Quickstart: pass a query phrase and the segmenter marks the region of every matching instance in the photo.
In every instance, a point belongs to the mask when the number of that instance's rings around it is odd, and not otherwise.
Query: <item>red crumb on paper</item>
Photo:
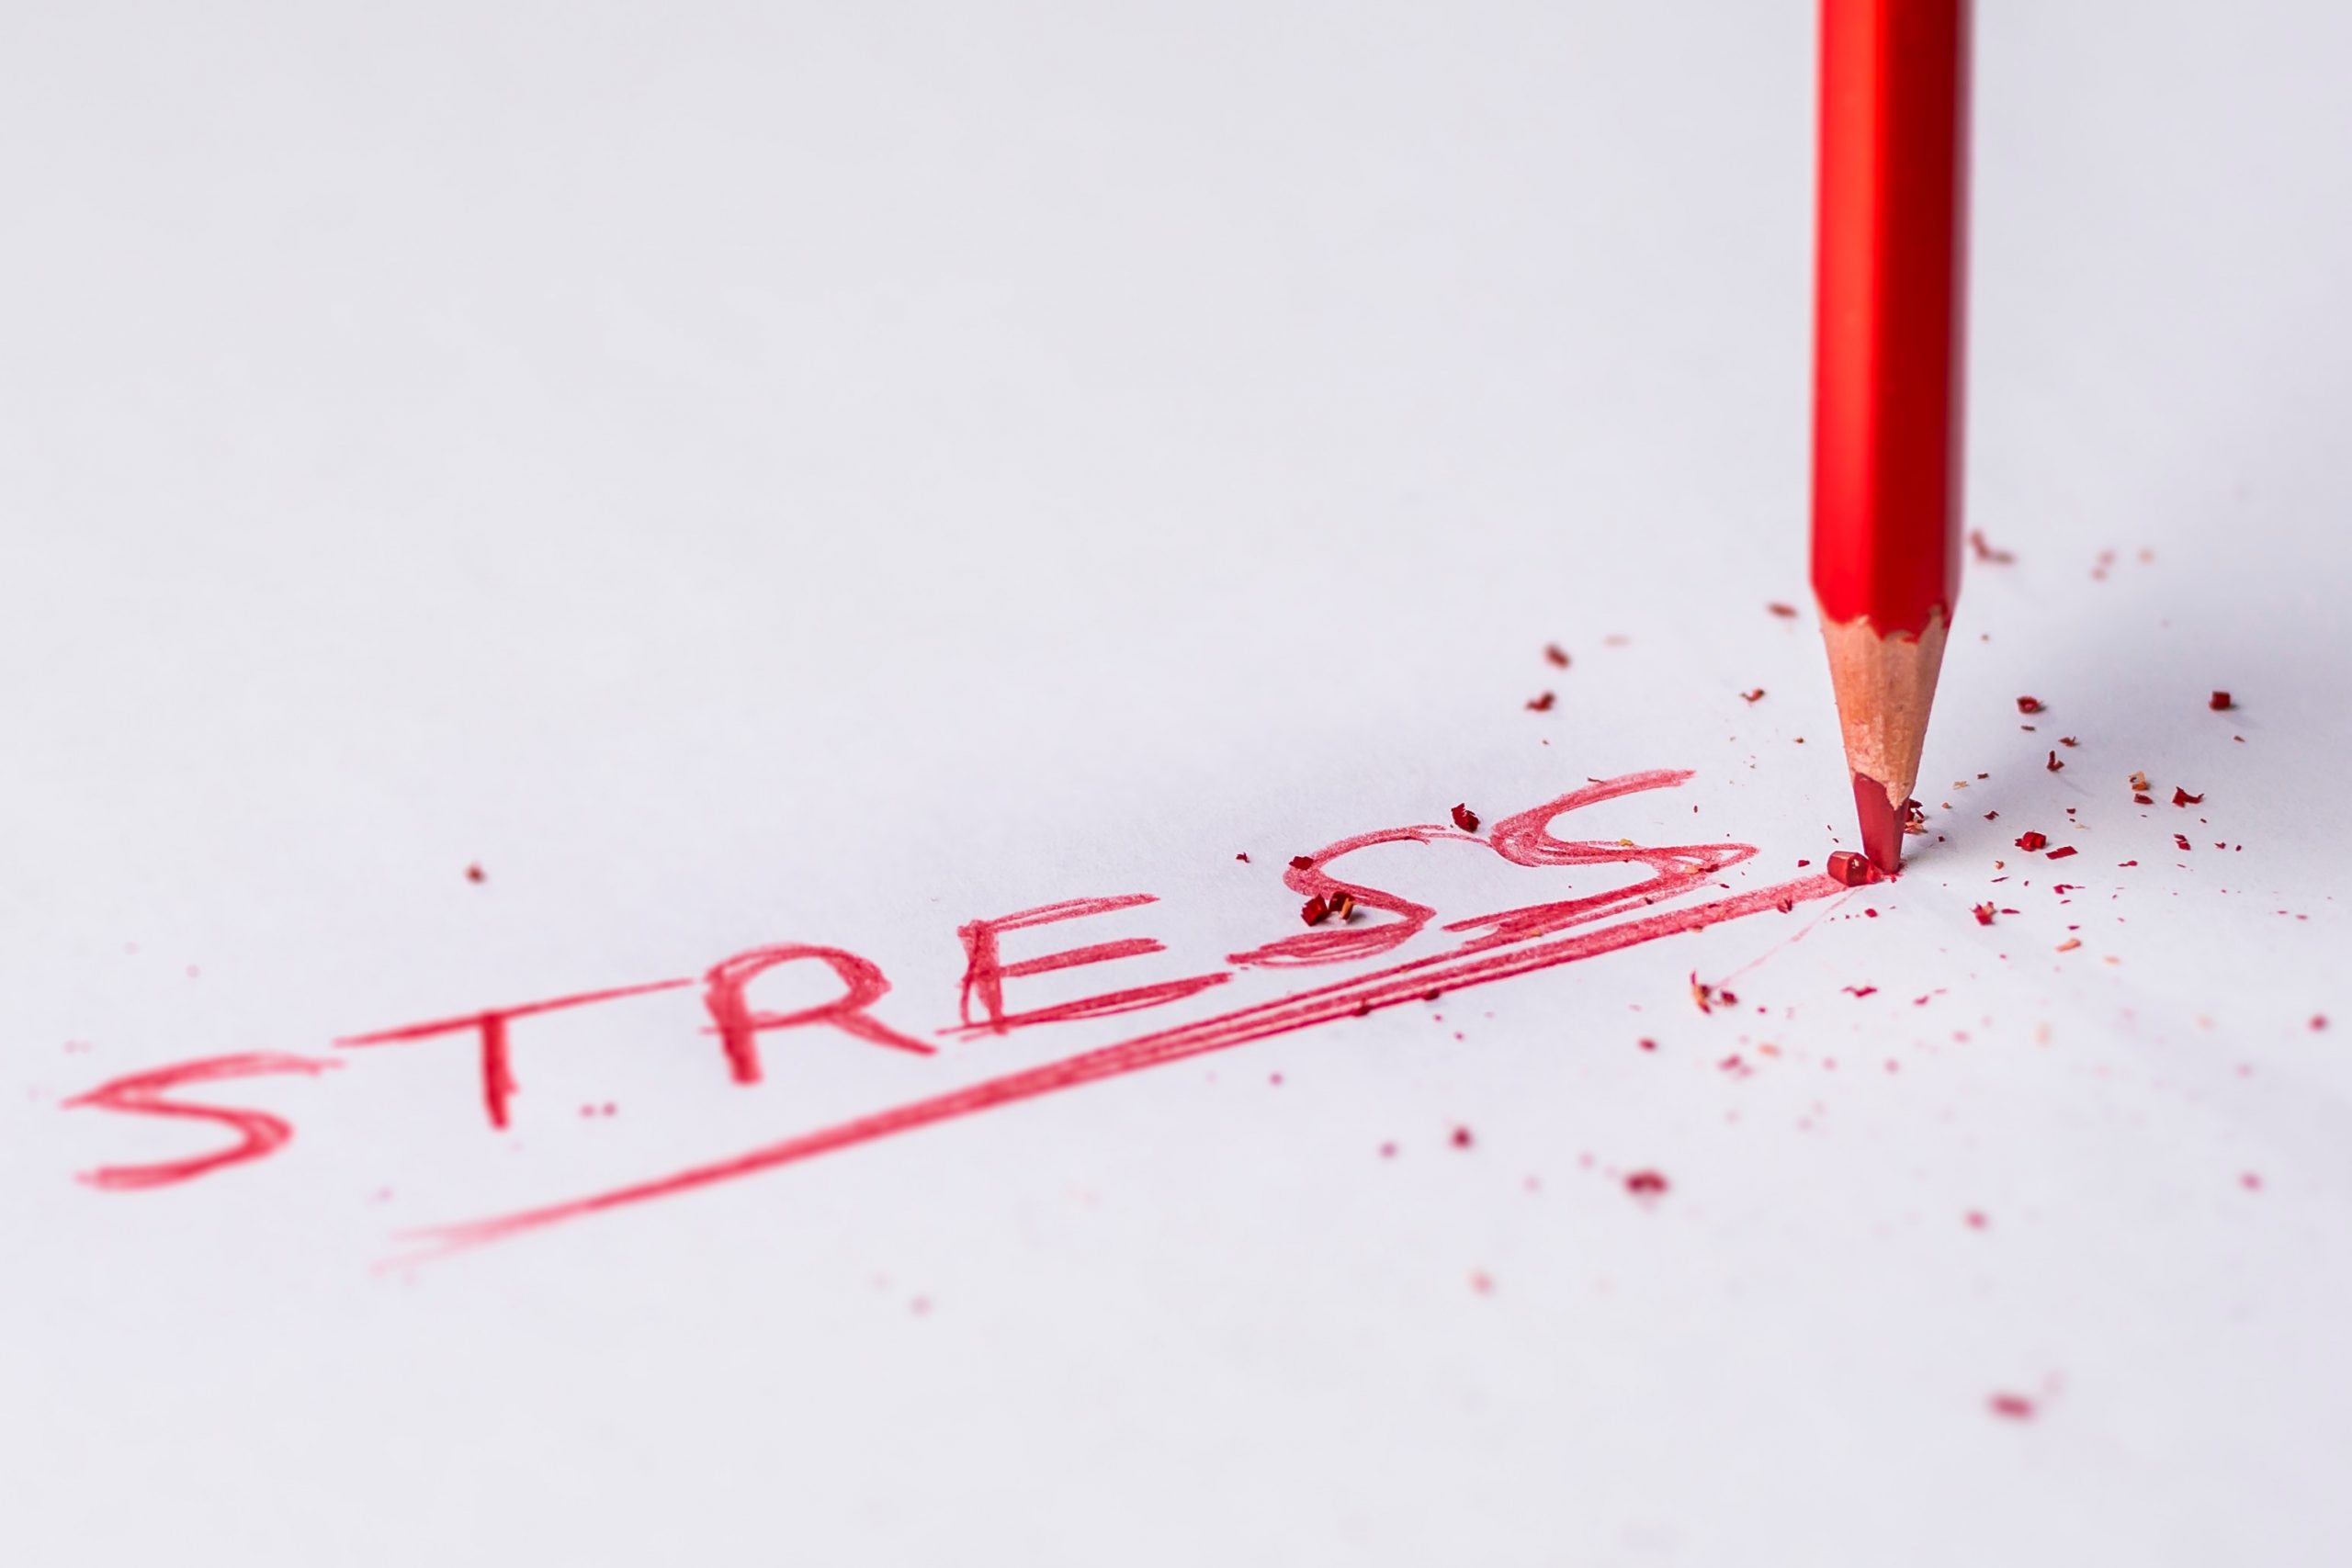
[[[1829,856],[1826,869],[1828,875],[1842,886],[1852,887],[1873,884],[1883,880],[1883,874],[1863,855],[1854,851],[1837,851]]]
[[[1796,618],[1800,612],[1793,606],[1783,603],[1774,602],[1767,604],[1768,609],[1772,615],[1784,618]]]
[[[2014,1420],[2030,1420],[2036,1413],[2036,1404],[2028,1397],[2012,1393],[1995,1393],[1988,1401],[1989,1409],[1996,1416]]]
[[[1640,1198],[1657,1198],[1668,1190],[1669,1183],[1662,1174],[1653,1170],[1642,1170],[1631,1173],[1624,1178],[1624,1185],[1629,1192]]]
[[[2209,708],[2213,711],[2227,711],[2233,708],[2234,705],[2230,693],[2222,690],[2215,690],[2211,694],[2209,701]]]
[[[2310,1021],[2310,1029],[2316,1032],[2324,1030],[2327,1026],[2327,1020],[2324,1014],[2314,1014]]]
[[[2135,793],[2132,796],[2133,803],[2141,805],[2153,805],[2154,801],[2151,796],[2143,793]]]
[[[1873,985],[1865,985],[1858,987],[1849,985],[1841,988],[1846,992],[1859,998],[1875,994],[1878,988]]]
[[[1982,1211],[1969,1211],[1963,1218],[1969,1227],[1980,1230],[1986,1229],[1988,1223],[1986,1215]]]
[[[1928,830],[1925,811],[1920,802],[1915,798],[1906,800],[1904,807],[1903,831],[1907,835],[1925,835]]]
[[[2079,739],[2072,736],[2062,736],[2059,740],[2061,745],[2069,748],[2077,748],[2080,744]]]
[[[2045,705],[2037,697],[2030,695],[2020,695],[2016,700],[2018,710],[2022,714],[2032,715],[2044,711]]]
[[[2053,772],[2062,771],[2065,764],[2056,757],[2054,750],[2049,752],[2046,766],[2047,771]]]
[[[1536,697],[1529,700],[1525,705],[1527,709],[1537,712],[1548,711],[1555,705],[1555,694],[1547,690]]]
[[[2241,1176],[2240,1180],[2242,1187],[2250,1191],[2260,1190],[2263,1184],[2261,1177],[2255,1172],[2246,1172]]]
[[[1310,855],[1294,855],[1288,863],[1292,869],[1300,870],[1312,869],[1316,863]]]
[[[2183,852],[2189,852],[2193,847],[2185,834],[2175,833],[2176,845]]]
[[[1544,658],[1551,663],[1556,667],[1565,669],[1570,666],[1570,657],[1557,643],[1546,644],[1544,650]]]
[[[1654,1038],[1644,1037],[1637,1040],[1637,1044],[1641,1050],[1654,1052],[1657,1048],[1657,1043]]]
[[[1711,1013],[1713,1010],[1712,1001],[1714,992],[1713,987],[1697,981],[1694,971],[1689,980],[1691,998],[1702,1013]]]
[[[1979,925],[1989,927],[1994,923],[1996,911],[1996,907],[1988,901],[1973,907],[1972,913]]]
[[[1482,1295],[1487,1295],[1493,1293],[1494,1282],[1490,1275],[1483,1270],[1473,1270],[1469,1276],[1470,1286],[1474,1292]]]
[[[2134,770],[2129,776],[2127,782],[2129,788],[2137,793],[2148,791],[2151,785],[2144,771]]]
[[[1967,541],[1975,560],[1989,564],[2011,564],[2017,558],[2012,551],[1996,548],[1989,545],[1982,530],[1971,530],[1967,535]]]
[[[486,874],[479,863],[468,864],[464,874],[469,882],[480,884],[486,881]]]
[[[2047,845],[2048,840],[2045,834],[2036,830],[2028,830],[2018,838],[2015,841],[2017,847],[2029,852],[2040,851]]]
[[[1475,833],[1479,826],[1480,818],[1463,803],[1457,803],[1451,810],[1452,819],[1459,829],[1465,832]]]
[[[1453,1146],[1458,1149],[1466,1149],[1473,1146],[1474,1137],[1471,1130],[1466,1125],[1454,1127],[1450,1141]]]
[[[2056,860],[2071,857],[2079,852],[2073,846],[2063,846],[2048,851],[2045,858]]]
[[[1381,1145],[1378,1152],[1381,1158],[1394,1158],[1397,1152],[1397,1145],[1392,1141],[1387,1141]]]
[[[1329,918],[1331,911],[1325,898],[1319,894],[1308,897],[1302,906],[1301,916],[1304,923],[1309,926],[1318,925]]]
[[[2183,788],[2177,786],[2172,798],[2172,804],[2177,807],[2182,807],[2201,803],[2205,797],[2202,794],[2191,795]]]
[[[1238,852],[1234,858],[1239,863],[1248,863],[1250,859],[1245,851],[1244,852]]]
[[[1335,918],[1344,922],[1352,918],[1357,907],[1356,900],[1351,892],[1341,891],[1333,895],[1329,901],[1329,912]]]
[[[1758,687],[1742,694],[1743,700],[1751,705],[1762,699],[1766,694],[1764,688]]]

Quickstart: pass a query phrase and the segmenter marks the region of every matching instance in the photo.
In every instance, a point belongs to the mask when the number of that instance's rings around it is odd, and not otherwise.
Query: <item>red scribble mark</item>
[[[2030,1420],[2036,1413],[2036,1404],[2028,1397],[2012,1393],[1996,1393],[1989,1398],[1988,1407],[1994,1415],[2006,1418],[2018,1420]]]
[[[1689,892],[1700,881],[1755,855],[1753,847],[1731,843],[1645,847],[1619,840],[1568,840],[1554,836],[1549,825],[1561,815],[1625,795],[1681,784],[1693,775],[1688,771],[1655,770],[1596,782],[1495,824],[1486,843],[1512,864],[1532,868],[1642,864],[1654,873],[1648,880],[1627,887],[1448,922],[1446,931],[1488,931],[1469,944],[1472,950],[1535,939]]]
[[[1108,1015],[1150,1008],[1181,999],[1230,978],[1226,971],[1111,992],[1013,1014],[1004,1012],[1002,994],[1004,980],[1164,952],[1164,944],[1152,938],[1132,938],[1067,950],[1010,964],[1001,961],[1000,934],[1157,903],[1156,896],[1139,894],[1107,897],[1070,899],[999,918],[971,920],[958,929],[967,960],[960,996],[961,1029],[942,1032],[1004,1034],[1016,1028]],[[974,1016],[977,998],[980,1017]]]
[[[397,1268],[569,1222],[714,1186],[978,1113],[1213,1053],[1353,1015],[1361,1006],[1381,1009],[1405,1004],[1442,988],[1489,984],[1774,908],[1782,898],[1804,902],[1842,891],[1826,877],[1809,877],[1569,935],[1494,950],[1476,943],[1138,1037],[781,1140],[736,1156],[571,1200],[476,1220],[401,1233],[423,1250],[383,1265]],[[1724,846],[1743,857],[1755,853],[1749,846]]]
[[[78,1174],[79,1180],[108,1191],[138,1190],[177,1183],[231,1166],[266,1157],[291,1140],[293,1129],[284,1119],[260,1111],[195,1104],[161,1098],[166,1091],[184,1085],[276,1074],[313,1076],[341,1066],[334,1059],[258,1053],[198,1059],[119,1077],[61,1103],[61,1109],[94,1108],[132,1114],[183,1118],[214,1122],[239,1134],[237,1144],[211,1154],[138,1166],[103,1167]]]
[[[508,1102],[518,1088],[512,1073],[507,1025],[510,1020],[691,986],[693,981],[682,978],[590,992],[422,1022],[337,1039],[333,1043],[345,1048],[410,1043],[469,1030],[478,1032],[481,1046],[481,1068],[484,1106],[492,1126],[503,1130],[509,1123]]]
[[[705,999],[736,1083],[755,1084],[762,1077],[756,1035],[762,1031],[818,1025],[833,1028],[866,1043],[919,1055],[933,1055],[934,1046],[899,1032],[872,1017],[868,1010],[891,988],[877,965],[859,955],[842,949],[807,944],[783,944],[749,951],[713,966],[706,976]],[[808,959],[829,965],[846,988],[834,1001],[783,1014],[754,1011],[747,1003],[743,991],[753,978],[777,966]]]

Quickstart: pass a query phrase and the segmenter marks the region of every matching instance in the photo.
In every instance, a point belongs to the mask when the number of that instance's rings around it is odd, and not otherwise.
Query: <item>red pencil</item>
[[[1970,5],[1967,0],[1822,0],[1812,567],[1866,855],[1883,871],[1895,871],[1957,586],[1961,530],[1960,491]]]

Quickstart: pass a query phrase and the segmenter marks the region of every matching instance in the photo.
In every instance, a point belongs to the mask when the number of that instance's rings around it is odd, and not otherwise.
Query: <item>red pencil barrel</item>
[[[1835,623],[1867,616],[1881,634],[1919,632],[1933,610],[1949,618],[1959,571],[1969,30],[1969,0],[1824,0],[1822,10],[1817,262],[1813,575],[1825,616]]]

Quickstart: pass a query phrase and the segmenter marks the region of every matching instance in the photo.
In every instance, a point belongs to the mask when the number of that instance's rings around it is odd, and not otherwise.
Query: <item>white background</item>
[[[1804,581],[1813,13],[1804,6],[1801,5],[11,6],[0,20],[0,1556],[23,1563],[2336,1562],[2346,1550],[2352,1145],[2343,904],[2352,369],[2352,21],[2335,6],[1988,6],[1980,28],[1969,508],[2016,565],[1971,568],[1921,791],[1939,834],[1902,883],[1047,1100],[415,1269],[379,1269],[401,1231],[638,1179],[1117,1036],[1092,1024],[899,1058],[819,1037],[772,1038],[766,1084],[729,1086],[689,992],[517,1027],[514,1128],[486,1128],[461,1041],[356,1054],[328,1076],[221,1086],[298,1128],[279,1156],[164,1190],[99,1193],[74,1173],[213,1147],[218,1131],[58,1107],[112,1076],[563,993],[684,975],[767,942],[839,943],[882,964],[902,1028],[954,1021],[961,920],[1078,896],[1153,892],[1151,909],[1023,937],[1027,951],[1149,933],[1169,955],[1024,985],[1032,1001],[1193,972],[1297,926],[1281,861],[1351,832],[1532,806],[1599,773],[1680,766],[1699,776],[1577,831],[1757,844],[1748,886],[1821,862],[1849,811],[1827,694]],[[1529,897],[1500,869],[1424,884],[1455,917]],[[2062,870],[2009,847],[2026,826],[2083,848]],[[2132,768],[2208,802],[2132,808]],[[1691,969],[1742,994],[1735,1014],[1690,1007]]]

